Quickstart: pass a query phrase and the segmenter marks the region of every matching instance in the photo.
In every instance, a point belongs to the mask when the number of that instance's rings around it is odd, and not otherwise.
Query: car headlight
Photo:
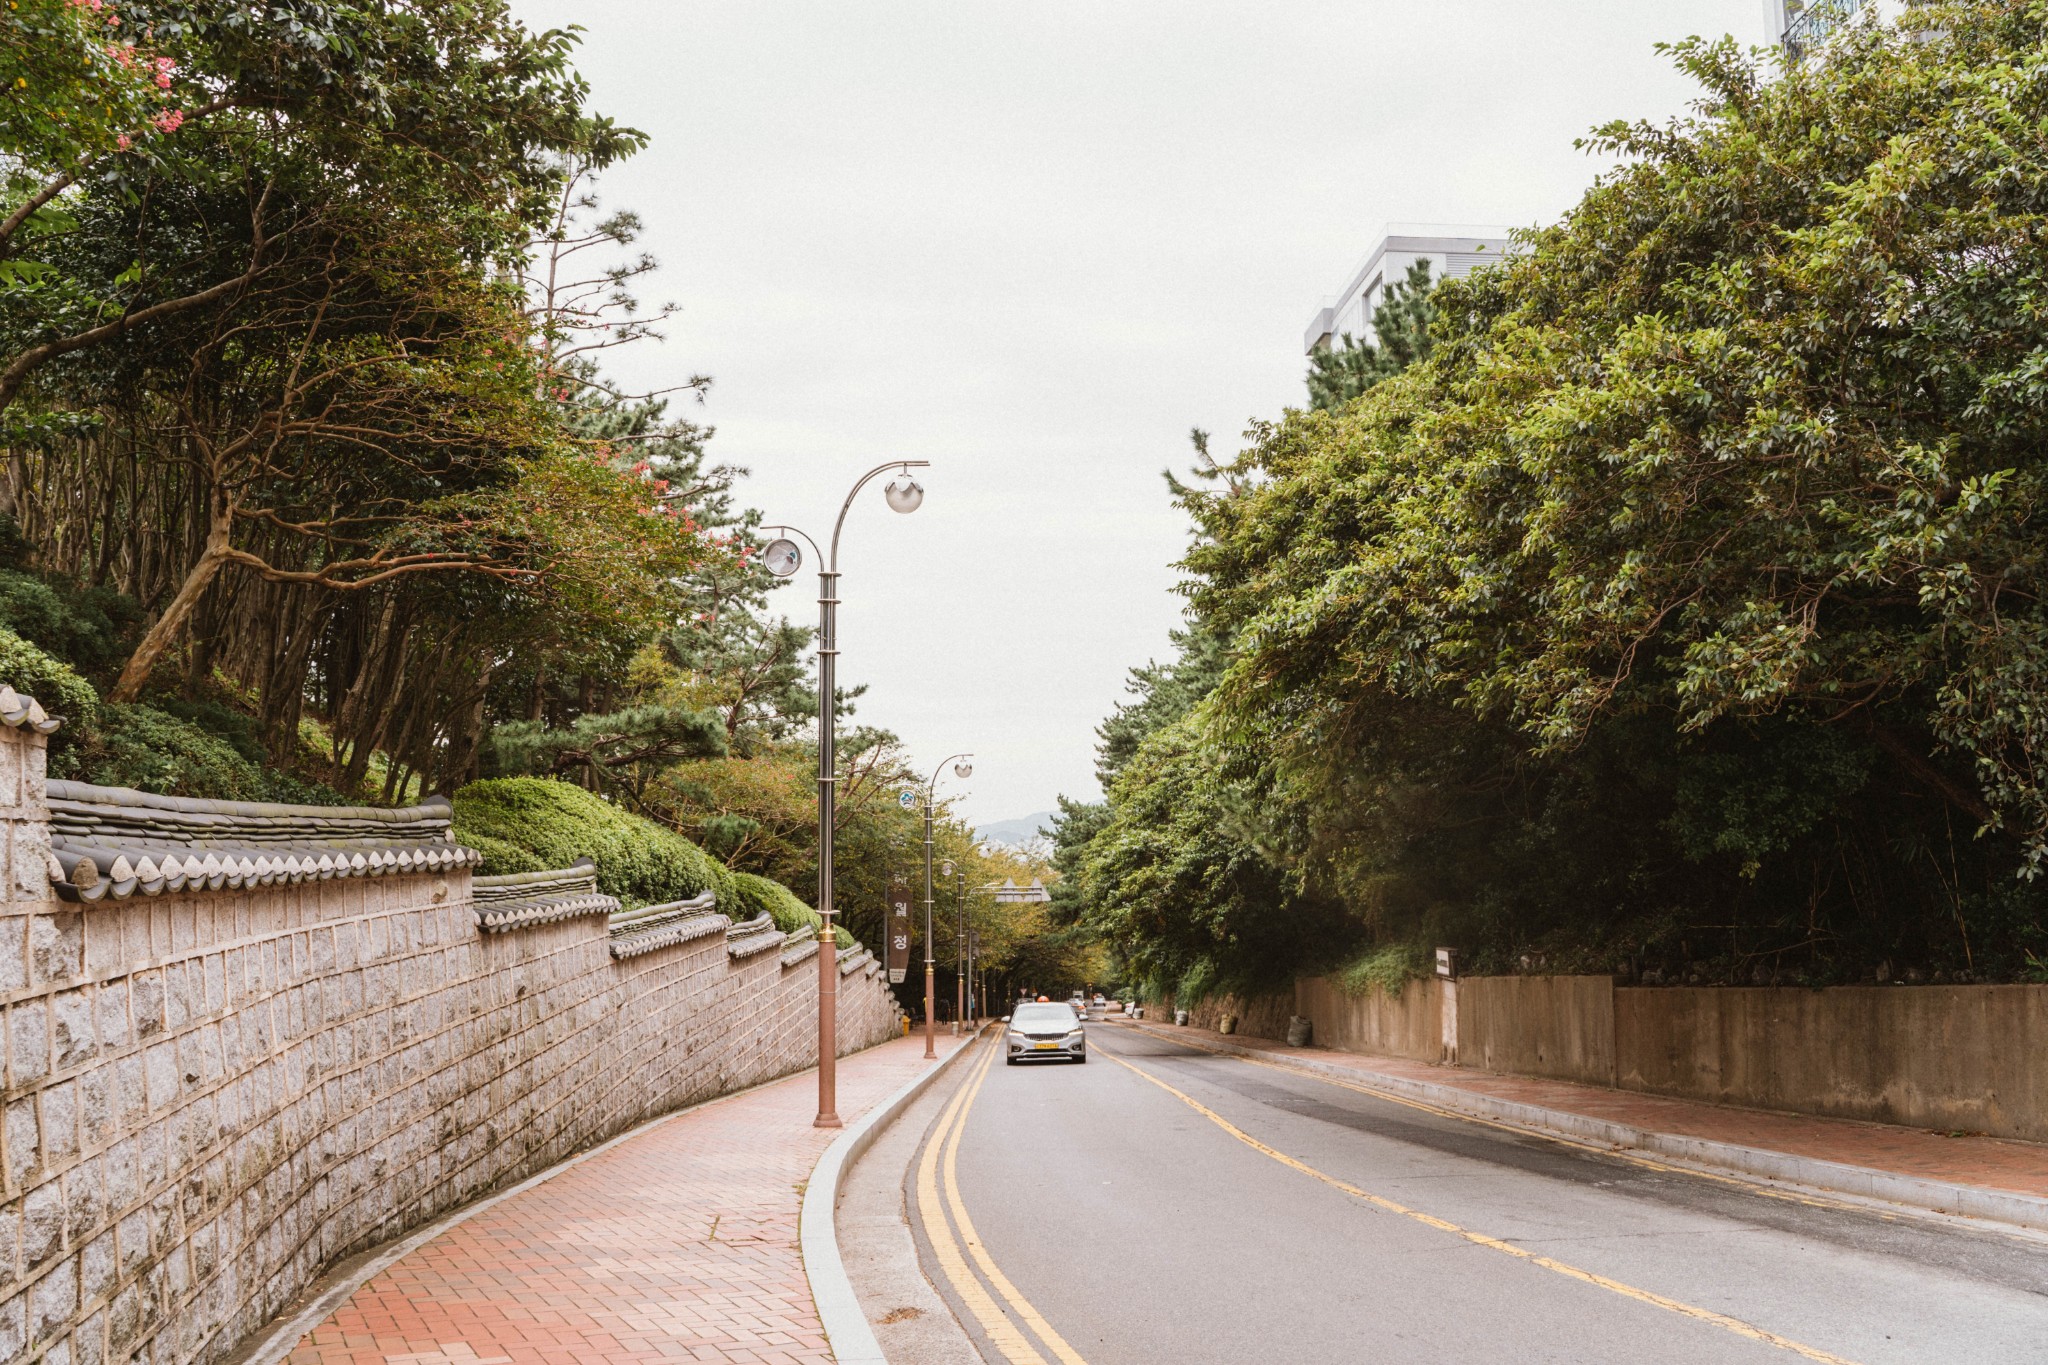
[[[1069,1044],[1085,1041],[1085,1035],[1083,1030],[1077,1029],[1068,1034],[1062,1042]]]
[[[1025,1035],[1017,1031],[1013,1030],[1008,1032],[1007,1036],[1009,1041],[1016,1042],[1023,1042],[1028,1041]]]

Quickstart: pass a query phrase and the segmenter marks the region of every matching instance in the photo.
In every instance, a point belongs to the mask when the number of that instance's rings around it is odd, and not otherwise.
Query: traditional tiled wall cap
[[[729,958],[744,959],[763,952],[782,949],[786,938],[767,913],[763,912],[752,920],[732,925],[727,932]]]
[[[588,915],[618,913],[619,901],[597,891],[597,865],[585,858],[569,868],[478,877],[472,883],[478,927],[484,933],[496,933]]]
[[[715,893],[707,891],[694,898],[613,913],[610,922],[610,954],[616,960],[622,960],[667,947],[726,931],[733,925],[730,917],[715,911]]]
[[[872,955],[864,945],[858,945],[853,949],[841,954],[838,959],[837,964],[842,977],[850,974],[863,965],[874,960]]]
[[[345,877],[435,873],[476,865],[482,855],[451,842],[452,805],[442,796],[407,808],[302,806],[180,798],[65,781],[48,782],[52,837],[48,872],[57,895],[72,902],[167,892],[236,889]]]
[[[0,721],[9,727],[18,728],[25,726],[45,735],[55,732],[62,723],[61,719],[48,716],[35,698],[17,692],[10,686],[0,684]]]
[[[783,968],[794,967],[816,955],[819,950],[817,931],[807,928],[795,931],[786,936],[780,959]]]

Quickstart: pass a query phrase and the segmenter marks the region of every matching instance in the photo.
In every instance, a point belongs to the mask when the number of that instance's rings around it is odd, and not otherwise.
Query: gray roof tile
[[[733,922],[730,917],[715,910],[715,893],[708,891],[694,898],[613,913],[610,923],[610,954],[617,961],[730,930]]]
[[[440,873],[477,864],[482,855],[452,842],[452,806],[444,797],[406,808],[299,806],[175,797],[67,781],[50,781],[47,790],[52,832],[48,872],[54,889],[63,900],[86,901],[183,891],[237,889],[347,877]]]
[[[619,911],[619,901],[598,891],[596,865],[586,858],[566,869],[475,877],[472,884],[478,927],[483,933],[498,933],[588,915],[613,915]]]

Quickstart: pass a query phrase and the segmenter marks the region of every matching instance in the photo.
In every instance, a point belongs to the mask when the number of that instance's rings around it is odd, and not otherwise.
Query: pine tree
[[[1313,409],[1326,410],[1341,408],[1384,380],[1429,356],[1434,308],[1431,299],[1434,283],[1427,258],[1411,264],[1405,281],[1392,285],[1374,311],[1373,328],[1378,343],[1356,340],[1348,333],[1341,335],[1337,346],[1314,353],[1306,380]]]

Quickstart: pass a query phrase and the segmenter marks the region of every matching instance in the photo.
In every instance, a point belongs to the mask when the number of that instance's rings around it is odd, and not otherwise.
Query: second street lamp
[[[935,1058],[935,965],[933,955],[933,875],[934,797],[936,784],[947,763],[953,763],[955,776],[964,780],[972,774],[971,753],[951,755],[939,764],[924,789],[925,896],[926,920],[926,1058]]]
[[[960,869],[956,876],[956,901],[957,913],[961,923],[966,924],[964,877],[964,869]],[[971,986],[971,967],[970,970],[970,986],[969,990],[970,1004],[972,995]]]
[[[908,472],[913,468],[929,466],[927,461],[895,459],[865,473],[848,493],[833,528],[829,556],[819,554],[818,717],[818,793],[819,833],[818,908],[821,919],[819,934],[818,1109],[813,1126],[828,1128],[843,1126],[836,1112],[836,1022],[837,972],[833,890],[833,857],[836,811],[836,608],[839,603],[837,552],[845,518],[860,490],[881,473],[900,469],[902,477],[889,483],[884,493],[889,506],[900,514],[914,512],[922,502],[923,488]],[[782,537],[765,546],[763,562],[779,578],[792,576],[802,564],[801,548],[793,541]],[[800,531],[815,553],[819,553],[817,543]],[[763,529],[787,532],[795,528],[779,526]]]

